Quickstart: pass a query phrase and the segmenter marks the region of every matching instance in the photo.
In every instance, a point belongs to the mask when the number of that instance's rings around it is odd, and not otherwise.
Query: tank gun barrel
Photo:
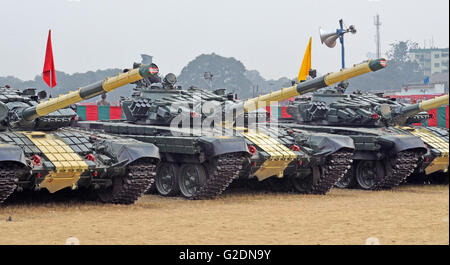
[[[447,94],[442,96],[436,97],[432,99],[426,100],[419,103],[403,107],[400,111],[400,114],[406,118],[413,115],[417,114],[423,111],[425,111],[449,104],[449,94]]]
[[[22,119],[29,121],[48,114],[76,103],[114,90],[119,87],[129,84],[158,73],[159,70],[155,64],[151,64],[149,65],[143,65],[138,68],[136,68],[124,73],[120,73],[115,76],[105,78],[105,79],[80,88],[76,91],[73,91],[63,95],[42,102],[35,106],[26,108],[22,111]]]
[[[386,61],[383,57],[379,59],[371,60],[354,66],[349,68],[343,69],[338,72],[329,73],[320,77],[308,80],[300,83],[296,85],[263,95],[247,100],[243,103],[245,112],[249,112],[260,108],[264,103],[267,107],[272,101],[281,101],[300,95],[315,91],[317,90],[354,77],[370,72],[377,71],[386,67]]]

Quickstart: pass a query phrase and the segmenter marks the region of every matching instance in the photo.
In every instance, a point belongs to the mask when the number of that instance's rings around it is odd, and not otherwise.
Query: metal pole
[[[376,46],[377,44],[376,50],[376,54],[377,58],[380,58],[381,56],[381,50],[380,33],[380,27],[381,23],[379,18],[379,14],[377,14],[375,18],[375,22],[374,23],[376,27]]]
[[[339,37],[341,45],[341,49],[342,63],[342,69],[345,69],[345,62],[344,45],[344,39],[343,35],[344,33],[343,24],[343,20],[341,19],[339,20],[340,28]]]
[[[50,87],[49,94],[49,98],[52,98],[52,72],[50,69]]]

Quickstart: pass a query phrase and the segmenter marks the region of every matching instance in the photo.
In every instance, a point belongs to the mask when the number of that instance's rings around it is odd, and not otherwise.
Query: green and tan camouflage
[[[148,189],[153,182],[156,166],[160,159],[158,148],[152,144],[140,142],[133,139],[103,134],[97,134],[69,127],[75,120],[76,114],[72,109],[67,107],[73,104],[113,90],[125,85],[156,74],[158,70],[157,66],[152,64],[107,78],[101,81],[82,87],[75,91],[44,101],[40,101],[35,93],[35,89],[17,90],[6,86],[0,88],[0,203],[4,202],[14,191],[47,189],[51,194],[67,188],[72,189],[82,188],[93,189],[102,202],[125,204],[133,203]]]
[[[290,87],[281,89],[266,95],[243,101],[237,100],[233,97],[221,95],[195,87],[184,90],[175,85],[176,77],[169,73],[162,82],[139,82],[131,98],[123,99],[121,103],[126,120],[122,122],[78,122],[79,127],[102,130],[109,133],[124,135],[143,141],[153,143],[160,148],[163,162],[156,176],[156,188],[161,195],[172,196],[180,193],[185,197],[198,198],[203,194],[210,197],[219,195],[237,176],[254,177],[261,181],[271,178],[283,178],[284,174],[295,175],[299,182],[305,182],[299,176],[315,178],[310,185],[306,184],[306,188],[300,183],[296,184],[299,192],[325,194],[345,170],[354,147],[351,137],[333,135],[331,140],[325,133],[314,137],[294,137],[283,128],[283,134],[281,138],[272,137],[272,132],[253,131],[242,125],[236,125],[235,118],[242,114],[246,115],[268,103],[284,100],[293,96],[306,93],[343,80],[381,69],[386,66],[386,59],[373,60]],[[207,128],[206,135],[193,135],[195,123],[212,117],[221,120],[220,124],[214,123],[214,128]],[[204,106],[209,103],[218,103],[213,113],[198,112],[194,106]],[[172,126],[172,122],[180,117],[189,122],[192,127],[180,128]],[[225,173],[225,167],[217,171],[218,160],[234,172]],[[192,192],[186,192],[185,183],[192,183]],[[189,171],[198,181],[194,182],[187,178]],[[226,120],[226,114],[233,114],[230,120]],[[224,136],[220,136],[223,131],[232,132]],[[178,136],[172,135],[173,130],[182,135]],[[214,176],[216,172],[222,175],[218,177]],[[326,180],[320,178],[321,173]],[[225,122],[220,116],[225,117]]]

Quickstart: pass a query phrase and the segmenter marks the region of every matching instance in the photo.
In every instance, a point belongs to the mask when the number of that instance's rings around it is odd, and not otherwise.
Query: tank
[[[209,199],[214,198],[222,193],[238,175],[243,165],[247,162],[250,155],[247,145],[242,137],[228,136],[212,131],[206,134],[202,134],[201,130],[197,131],[190,123],[198,124],[202,118],[200,113],[194,111],[191,95],[191,91],[186,91],[176,86],[176,76],[168,73],[164,78],[154,76],[135,82],[135,91],[131,97],[121,99],[121,106],[126,120],[121,121],[77,122],[76,127],[86,130],[90,130],[129,137],[144,142],[156,145],[159,149],[161,157],[161,162],[157,169],[155,188],[162,196],[182,196],[189,199]],[[189,127],[170,126],[172,122],[177,119],[186,123]],[[222,95],[213,94],[213,99],[222,100]],[[132,67],[140,67],[136,62]],[[126,68],[124,72],[131,71]]]
[[[310,194],[326,194],[339,179],[343,177],[350,167],[355,146],[352,139],[348,136],[335,135],[327,133],[316,133],[292,127],[288,124],[276,124],[275,129],[269,128],[264,130],[254,131],[245,130],[241,133],[257,151],[252,157],[252,162],[247,170],[243,173],[243,177],[255,177],[260,181],[265,181],[277,191],[292,191]],[[338,72],[327,74],[316,79],[308,81],[239,103],[245,112],[252,112],[261,106],[267,106],[273,101],[278,102],[299,95],[314,91],[332,84],[366,73],[379,70],[385,67],[386,62],[383,58],[366,62]]]
[[[427,111],[435,108],[449,104],[449,94],[426,100],[416,104],[406,104],[398,102],[394,100],[385,99],[380,96],[371,95],[371,100],[381,105],[374,105],[374,108],[384,122],[386,126],[394,126],[421,138],[427,147],[427,153],[419,160],[417,170],[407,179],[413,182],[434,182],[441,176],[448,172],[449,162],[449,132],[448,128],[414,126],[415,123],[421,123],[427,121],[430,117]]]
[[[156,166],[160,159],[158,148],[154,144],[140,142],[136,140],[104,134],[94,134],[68,127],[76,120],[76,113],[69,106],[75,103],[113,90],[126,84],[154,75],[157,70],[156,65],[146,65],[127,73],[121,73],[116,76],[82,87],[77,90],[58,97],[45,100],[46,94],[43,90],[36,95],[36,90],[31,88],[23,90],[13,89],[8,86],[0,87],[0,203],[4,202],[13,192],[26,189],[35,190],[45,189],[52,193],[65,189],[87,188],[94,191],[101,201],[108,203],[131,204],[148,189],[154,181]]]
[[[168,74],[163,78],[145,79],[136,83],[136,90],[130,98],[122,98],[121,105],[126,119],[122,121],[94,122],[78,122],[77,126],[82,128],[127,136],[138,140],[155,144],[160,150],[162,162],[157,171],[155,186],[160,195],[181,195],[188,198],[209,198],[217,196],[223,192],[234,179],[255,177],[262,181],[271,177],[295,176],[291,186],[302,192],[324,194],[346,172],[354,147],[351,137],[333,135],[332,140],[327,133],[313,135],[300,129],[290,130],[282,130],[278,136],[277,131],[249,126],[249,118],[260,115],[257,111],[266,103],[284,100],[295,95],[306,93],[348,78],[384,68],[385,60],[373,60],[336,73],[331,73],[314,80],[244,101],[236,100],[233,94],[226,95],[222,89],[214,92],[192,87],[186,90],[176,85],[176,75]],[[183,127],[183,122],[189,125]],[[231,117],[226,116],[231,113]]]
[[[333,133],[341,135],[347,135],[353,138],[356,149],[353,159],[352,169],[336,185],[342,188],[355,186],[364,189],[374,190],[394,187],[405,181],[414,171],[423,167],[422,162],[426,160],[426,155],[429,151],[418,133],[411,133],[411,127],[402,127],[406,123],[417,122],[427,116],[422,111],[430,107],[435,107],[443,102],[442,100],[426,102],[415,105],[405,106],[372,94],[345,94],[339,88],[327,89],[313,94],[311,98],[299,98],[287,107],[287,111],[292,117],[288,122],[299,128],[312,131]]]
[[[415,104],[407,104],[384,98],[380,95],[355,93],[349,95],[336,95],[339,99],[332,105],[337,111],[341,110],[345,111],[349,109],[355,111],[359,111],[358,115],[353,116],[351,120],[342,116],[334,123],[352,126],[365,124],[363,125],[367,127],[375,127],[384,128],[393,127],[406,133],[420,137],[427,147],[427,153],[423,156],[419,158],[418,165],[414,173],[410,176],[409,180],[422,181],[430,181],[425,176],[434,176],[434,173],[444,173],[448,172],[449,158],[448,128],[439,128],[414,126],[413,124],[423,122],[429,119],[429,114],[425,111],[449,104],[449,96],[445,95],[428,100]],[[378,119],[370,119],[371,115],[378,116]],[[320,96],[314,99],[315,100],[320,100]]]

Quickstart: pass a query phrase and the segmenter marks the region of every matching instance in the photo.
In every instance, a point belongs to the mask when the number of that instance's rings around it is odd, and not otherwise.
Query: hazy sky
[[[429,47],[432,37],[436,47],[449,47],[449,0],[443,0],[314,0],[306,1],[268,0],[175,0],[39,0],[0,0],[0,76],[13,75],[26,80],[31,79],[42,72],[48,29],[52,29],[53,47],[56,69],[70,73],[100,69],[130,67],[134,61],[140,62],[140,53],[152,54],[162,73],[172,72],[179,74],[183,66],[202,53],[214,53],[228,57],[234,57],[243,62],[247,69],[257,69],[265,78],[296,77],[309,37],[313,36],[312,65],[322,73],[337,70],[340,66],[340,50],[339,43],[333,50],[321,44],[318,32],[319,26],[335,30],[341,17],[347,26],[353,23],[358,31],[356,35],[346,34],[346,65],[357,63],[366,58],[367,52],[375,52],[375,29],[373,17],[379,12],[382,23],[381,30],[382,52],[395,40],[413,40],[423,46],[426,39]]]

